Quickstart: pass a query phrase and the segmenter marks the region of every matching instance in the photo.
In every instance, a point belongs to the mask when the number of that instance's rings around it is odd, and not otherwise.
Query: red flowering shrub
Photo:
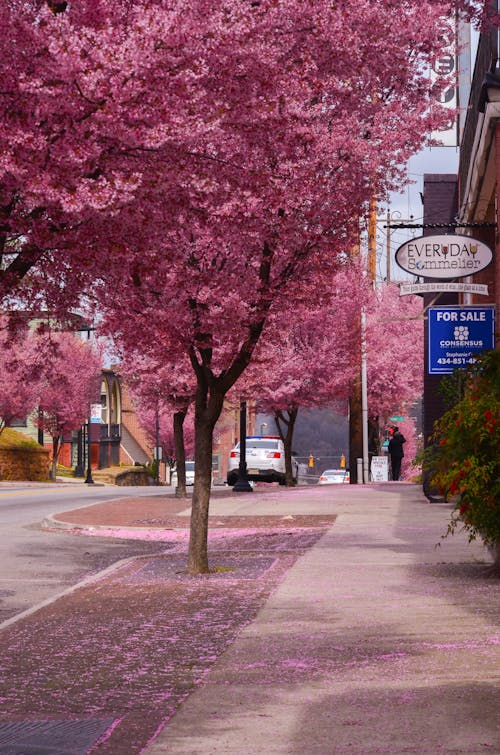
[[[496,548],[500,547],[500,350],[483,353],[476,364],[467,370],[464,396],[435,423],[433,438],[435,442],[424,463],[431,472],[431,480],[447,499],[455,499],[455,506],[448,532],[453,532],[459,524],[469,532],[470,541],[479,536],[489,547]]]

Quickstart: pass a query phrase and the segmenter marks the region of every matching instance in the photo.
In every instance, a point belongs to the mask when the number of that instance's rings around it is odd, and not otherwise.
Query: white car
[[[190,460],[185,462],[186,476],[186,485],[190,486],[194,485],[195,467],[195,462]],[[178,479],[177,470],[173,470],[171,478],[171,484],[174,488],[178,486]]]
[[[319,485],[328,484],[333,484],[350,483],[350,475],[348,470],[344,469],[328,469],[323,472],[319,478],[318,483]]]
[[[246,452],[247,474],[249,481],[279,482],[283,486],[286,482],[285,459],[285,451],[283,441],[277,436],[246,436]],[[238,443],[230,453],[228,466],[227,481],[228,485],[232,486],[237,482],[240,457],[240,444]],[[294,480],[297,481],[298,475],[298,463],[292,456],[292,472]]]

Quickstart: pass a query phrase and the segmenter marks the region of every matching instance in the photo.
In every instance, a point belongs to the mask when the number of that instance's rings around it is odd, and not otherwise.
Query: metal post
[[[238,474],[238,478],[233,488],[234,491],[239,492],[252,492],[253,489],[248,480],[247,474],[246,451],[246,401],[240,401],[240,453]]]
[[[87,473],[85,481],[86,484],[94,484],[94,481],[92,477],[91,462],[91,417],[89,416],[87,427]]]
[[[85,467],[84,462],[84,431],[81,426],[78,431],[77,440],[77,463],[75,469],[75,476],[79,477],[83,476]]]
[[[362,484],[362,477],[363,463],[363,459],[361,458],[357,458],[356,460],[357,476],[357,482],[358,484]]]
[[[39,420],[38,429],[38,443],[42,446],[44,446],[44,435],[43,422],[44,414],[43,410],[40,406],[38,409],[38,422]]]
[[[387,211],[387,227],[386,250],[386,283],[389,283],[391,279],[391,243],[390,230],[391,214],[389,208]]]
[[[369,480],[368,447],[368,409],[367,386],[367,370],[366,347],[366,313],[362,310],[361,317],[361,393],[362,415],[363,466],[363,471],[362,482],[366,484]],[[362,480],[358,480],[358,483]]]

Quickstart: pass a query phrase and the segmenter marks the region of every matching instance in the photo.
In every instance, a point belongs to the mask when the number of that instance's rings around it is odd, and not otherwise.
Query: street
[[[0,624],[22,612],[61,593],[86,577],[106,568],[118,560],[142,553],[151,553],[165,548],[157,544],[146,543],[54,533],[41,529],[41,522],[47,515],[106,500],[140,495],[158,497],[170,492],[170,488],[87,486],[73,483],[63,484],[6,483],[0,483],[0,557],[2,564],[2,572],[0,576]]]

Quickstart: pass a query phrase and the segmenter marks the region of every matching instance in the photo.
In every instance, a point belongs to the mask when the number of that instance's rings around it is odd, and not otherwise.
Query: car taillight
[[[319,479],[323,481],[328,479],[326,478],[328,477],[323,476],[322,475]]]
[[[235,458],[239,457],[239,453],[234,451],[231,451],[230,454],[230,458]]]
[[[281,453],[279,452],[269,452],[266,454],[266,458],[281,458]]]

